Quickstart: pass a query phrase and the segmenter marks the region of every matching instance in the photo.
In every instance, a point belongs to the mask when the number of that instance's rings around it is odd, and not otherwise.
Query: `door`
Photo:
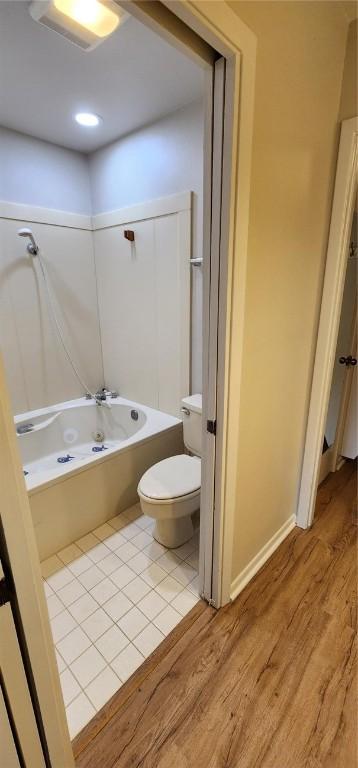
[[[357,264],[356,247],[357,213],[354,214],[346,271],[341,311],[339,327],[334,362],[329,400],[324,436],[323,450],[319,478],[320,483],[331,472],[336,470],[339,460],[345,421],[347,416],[348,401],[351,389],[353,370],[356,365],[355,346],[356,313],[357,303]]]

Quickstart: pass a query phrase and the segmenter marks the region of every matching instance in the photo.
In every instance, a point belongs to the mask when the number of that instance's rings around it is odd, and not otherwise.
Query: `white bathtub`
[[[119,397],[108,401],[111,407],[99,406],[92,401],[82,398],[15,416],[15,424],[18,432],[26,425],[32,425],[31,431],[19,435],[18,439],[41,560],[44,559],[136,502],[137,498],[136,490],[140,477],[149,466],[165,457],[182,452],[182,424],[180,419]]]

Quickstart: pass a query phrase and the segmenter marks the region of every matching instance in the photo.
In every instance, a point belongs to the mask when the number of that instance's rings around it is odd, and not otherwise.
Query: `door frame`
[[[311,391],[297,510],[297,525],[304,529],[312,526],[317,491],[324,433],[327,414],[344,288],[349,243],[357,185],[358,159],[358,117],[342,121],[330,228],[324,281]]]
[[[229,602],[232,577],[232,551],[234,522],[237,517],[236,490],[243,347],[243,336],[246,278],[256,55],[256,37],[227,4],[205,0],[168,0],[164,2],[138,2],[131,0],[129,8],[131,13],[147,23],[167,40],[202,62],[206,68],[212,65],[212,49],[226,60],[224,104],[223,161],[220,182],[221,209],[219,262],[218,315],[215,334],[211,334],[211,344],[217,344],[218,363],[216,405],[215,413],[204,413],[203,417],[217,420],[217,435],[210,437],[215,440],[215,495],[213,505],[213,538],[206,543],[205,557],[212,561],[211,602],[218,607]],[[65,715],[29,504],[22,472],[5,376],[0,363],[0,451],[4,459],[1,475],[4,486],[2,521],[23,632],[49,756],[48,765],[54,768],[71,768],[74,763]],[[210,216],[207,204],[204,214],[204,231],[209,232]],[[205,405],[208,382],[206,378],[203,388]]]
[[[236,489],[240,416],[239,406],[241,390],[250,190],[256,56],[256,36],[225,3],[202,0],[166,0],[150,2],[143,0],[115,0],[123,7],[171,44],[189,56],[207,72],[207,88],[212,87],[213,51],[225,60],[222,162],[220,178],[211,175],[211,189],[204,189],[204,240],[203,283],[210,288],[210,297],[203,298],[214,308],[217,294],[216,318],[204,305],[203,320],[204,359],[203,364],[203,434],[207,460],[203,462],[203,485],[201,511],[205,520],[200,542],[201,556],[200,571],[202,596],[217,608],[231,601],[233,530],[237,516]],[[212,250],[211,202],[214,197],[221,202],[219,248]],[[218,360],[215,374],[216,400],[212,397],[210,360]],[[208,434],[205,428],[207,420],[217,422],[216,435]],[[206,120],[206,149],[212,140],[211,128]],[[219,285],[210,285],[210,273],[219,275]],[[210,472],[215,478],[210,484]]]

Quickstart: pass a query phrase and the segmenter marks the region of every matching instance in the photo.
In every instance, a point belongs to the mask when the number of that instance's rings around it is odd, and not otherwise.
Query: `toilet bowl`
[[[158,542],[168,548],[177,548],[190,539],[194,532],[192,520],[192,515],[200,509],[201,472],[201,461],[199,457],[201,450],[201,394],[182,399],[184,444],[194,455],[183,454],[165,459],[157,463],[145,472],[138,485],[138,491],[142,512],[155,520],[154,537]]]

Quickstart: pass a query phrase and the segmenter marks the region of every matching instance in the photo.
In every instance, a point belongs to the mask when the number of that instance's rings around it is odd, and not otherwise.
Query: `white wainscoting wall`
[[[30,227],[41,248],[41,252],[48,269],[59,318],[68,344],[82,376],[92,389],[102,385],[103,375],[93,243],[92,224],[90,216],[6,202],[0,204],[0,346],[4,359],[14,412],[18,413],[81,396],[84,391],[76,379],[60,345],[49,312],[38,262],[26,252],[27,241],[17,235],[18,228],[26,226]]]
[[[92,217],[104,372],[106,385],[119,390],[121,395],[171,414],[179,415],[181,397],[189,394],[190,378],[190,282],[191,230],[191,192],[186,192]],[[132,244],[124,236],[124,229],[134,230],[135,240]]]

